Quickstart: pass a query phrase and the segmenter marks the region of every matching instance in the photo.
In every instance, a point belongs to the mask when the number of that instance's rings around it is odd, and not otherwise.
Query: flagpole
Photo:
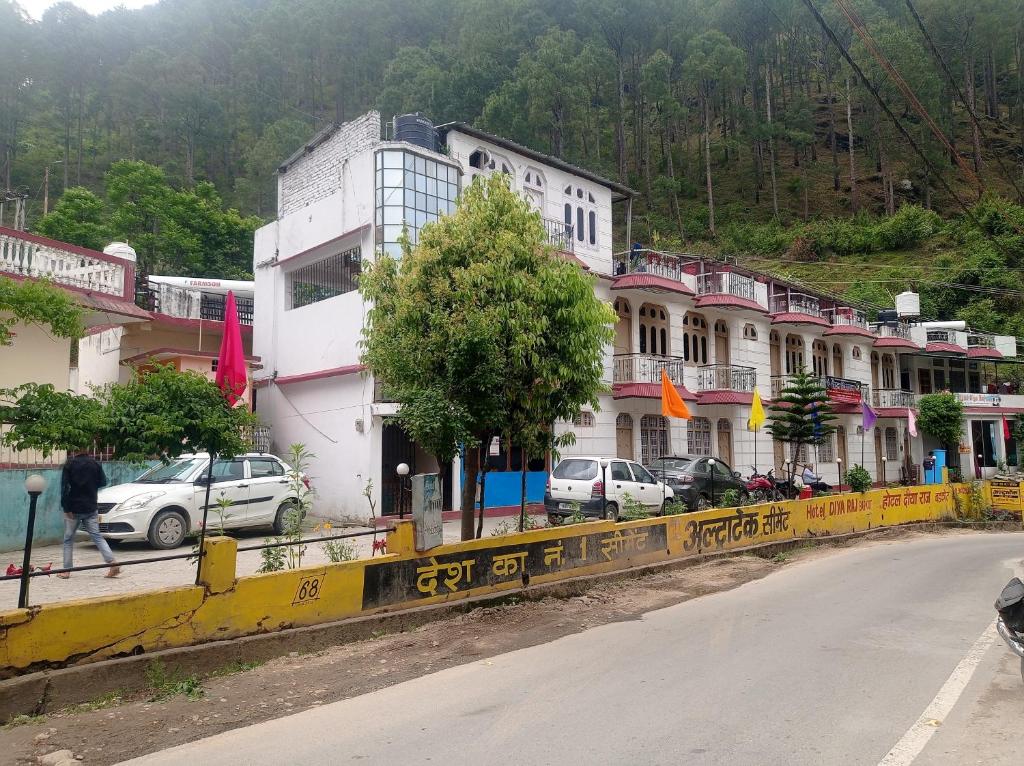
[[[203,515],[202,526],[200,533],[199,549],[197,562],[196,585],[200,584],[203,557],[205,552],[205,538],[206,532],[211,489],[214,458],[214,454],[210,451],[209,456],[209,463],[206,480],[205,500],[203,508]]]

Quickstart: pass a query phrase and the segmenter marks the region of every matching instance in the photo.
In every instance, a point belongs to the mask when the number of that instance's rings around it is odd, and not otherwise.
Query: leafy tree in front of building
[[[822,444],[835,431],[833,410],[829,398],[818,377],[801,368],[790,376],[786,385],[779,395],[773,399],[769,412],[767,429],[774,440],[788,444],[790,449],[790,459],[795,463],[799,461],[804,447]]]
[[[476,179],[462,194],[455,212],[424,228],[415,249],[406,242],[401,260],[381,256],[360,278],[361,291],[372,304],[364,331],[363,360],[400,406],[398,417],[411,437],[438,457],[439,466],[449,465],[460,443],[465,446],[465,473],[472,478],[480,471],[479,447],[495,436],[505,435],[528,447],[531,454],[560,441],[549,432],[552,422],[570,419],[585,403],[595,407],[602,383],[604,345],[611,342],[614,313],[593,294],[593,277],[552,253],[539,215],[511,188],[505,175],[497,174],[486,180]],[[463,539],[474,538],[475,481],[468,480],[463,488]]]
[[[963,404],[955,394],[948,392],[922,395],[918,401],[917,425],[926,433],[935,438],[946,452],[950,463],[958,453],[958,446],[962,438],[964,414]]]
[[[25,279],[21,281],[0,277],[0,347],[12,345],[16,339],[15,327],[19,324],[39,325],[47,328],[52,335],[63,338],[75,339],[80,338],[83,332],[82,319],[82,310],[68,293],[44,280]]]

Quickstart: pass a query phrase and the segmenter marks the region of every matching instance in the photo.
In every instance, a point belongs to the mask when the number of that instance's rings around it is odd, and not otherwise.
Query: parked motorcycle
[[[999,615],[997,623],[997,631],[1015,655],[1021,658],[1021,674],[1024,681],[1024,584],[1020,579],[1015,577],[1009,581],[995,602],[995,607]]]
[[[773,468],[765,474],[758,474],[756,467],[752,466],[752,473],[746,484],[746,490],[754,503],[777,502],[787,498],[779,486],[780,482],[774,477]]]

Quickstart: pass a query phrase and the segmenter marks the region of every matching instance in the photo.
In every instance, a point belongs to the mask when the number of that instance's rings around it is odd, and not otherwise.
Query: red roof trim
[[[224,322],[220,320],[205,320],[170,316],[165,314],[153,313],[151,314],[154,324],[172,326],[195,329],[203,328],[217,332],[223,332]],[[252,326],[240,323],[239,326],[242,335],[252,335]]]
[[[45,237],[27,232],[12,229],[0,226],[0,235],[5,235],[42,245],[115,264],[124,265],[134,268],[135,262],[119,257],[108,255],[102,252]]]
[[[994,413],[1001,414],[1015,414],[1024,413],[1024,407],[1010,407],[994,406],[988,407],[982,406],[964,407],[965,414],[990,414]]]
[[[868,329],[853,325],[834,324],[823,332],[823,336],[844,335],[857,336],[872,339],[878,337]]]
[[[644,273],[634,273],[615,277],[610,288],[614,290],[629,289],[651,289],[691,296],[695,294],[690,287],[680,282],[657,275]]]
[[[745,392],[722,390],[698,392],[698,404],[705,405],[730,404],[733,405],[750,405],[752,402],[752,392]]]
[[[297,259],[321,249],[326,248],[354,235],[370,228],[371,224],[367,223],[356,228],[343,233],[332,239],[283,258],[279,259],[271,265],[279,266],[290,261]]]
[[[149,313],[135,305],[134,298],[127,298],[122,295],[116,295],[92,289],[63,284],[55,280],[50,280],[50,284],[75,296],[83,296],[87,299],[92,298],[115,301],[119,304],[123,304],[123,308],[118,309],[120,313],[129,312],[134,310],[143,312],[148,319]],[[39,281],[37,278],[9,272],[0,272],[3,276],[14,281],[34,280]],[[138,316],[130,312],[130,316]]]
[[[876,408],[875,412],[878,417],[897,418],[907,419],[908,408],[892,408],[888,407],[886,408]]]
[[[590,266],[572,252],[556,248],[555,250],[556,254],[564,260],[577,265],[585,271],[590,271]]]
[[[993,348],[986,348],[981,347],[977,348],[969,348],[967,351],[968,358],[983,359],[1001,359],[1005,357],[1001,352]]]
[[[950,353],[962,355],[967,355],[967,349],[953,343],[943,342],[931,342],[926,344],[925,349],[926,353]]]
[[[141,353],[121,360],[122,364],[148,360],[161,356],[185,356],[212,359],[217,359],[220,353],[209,351],[199,351],[191,349],[170,347],[163,347]],[[244,355],[246,362],[257,363],[261,361],[261,357],[253,355]]]
[[[901,348],[916,351],[922,350],[919,345],[907,339],[896,337],[886,336],[877,338],[874,342],[873,346],[877,348]]]
[[[661,383],[624,383],[613,385],[613,399],[631,398],[661,399]],[[684,387],[677,385],[676,390],[684,400],[697,401],[697,396]]]
[[[296,383],[312,381],[334,377],[347,375],[364,371],[366,369],[365,365],[359,364],[354,365],[350,365],[312,372],[287,376],[278,376],[272,380],[278,385],[286,385]]]
[[[781,312],[772,315],[772,324],[808,324],[826,327],[830,326],[829,322],[822,317],[800,312]]]
[[[754,301],[728,294],[710,294],[698,297],[695,303],[695,308],[716,308],[751,310],[765,315],[769,314],[767,310],[759,304]]]

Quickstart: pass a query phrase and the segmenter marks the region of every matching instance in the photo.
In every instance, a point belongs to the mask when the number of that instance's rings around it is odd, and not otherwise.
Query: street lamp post
[[[984,456],[981,452],[977,455],[978,463],[978,467],[979,479],[984,479]]]
[[[26,537],[18,603],[18,608],[28,608],[31,555],[34,531],[37,503],[39,497],[46,487],[46,481],[44,477],[38,474],[31,474],[25,481],[24,485],[30,499],[26,533]]]
[[[399,478],[399,518],[404,519],[404,495],[406,478],[410,471],[409,465],[403,462],[398,464],[396,467],[396,473]]]
[[[842,493],[843,481],[843,475],[842,466],[843,462],[841,457],[837,457],[837,470],[839,481],[839,492]]]
[[[888,459],[885,455],[881,458],[883,467],[882,478],[882,486],[884,487],[887,483],[887,465]]]
[[[711,506],[716,507],[714,488],[714,483],[715,473],[714,469],[716,464],[716,459],[712,458],[708,460],[708,464],[710,469],[711,481]]]

